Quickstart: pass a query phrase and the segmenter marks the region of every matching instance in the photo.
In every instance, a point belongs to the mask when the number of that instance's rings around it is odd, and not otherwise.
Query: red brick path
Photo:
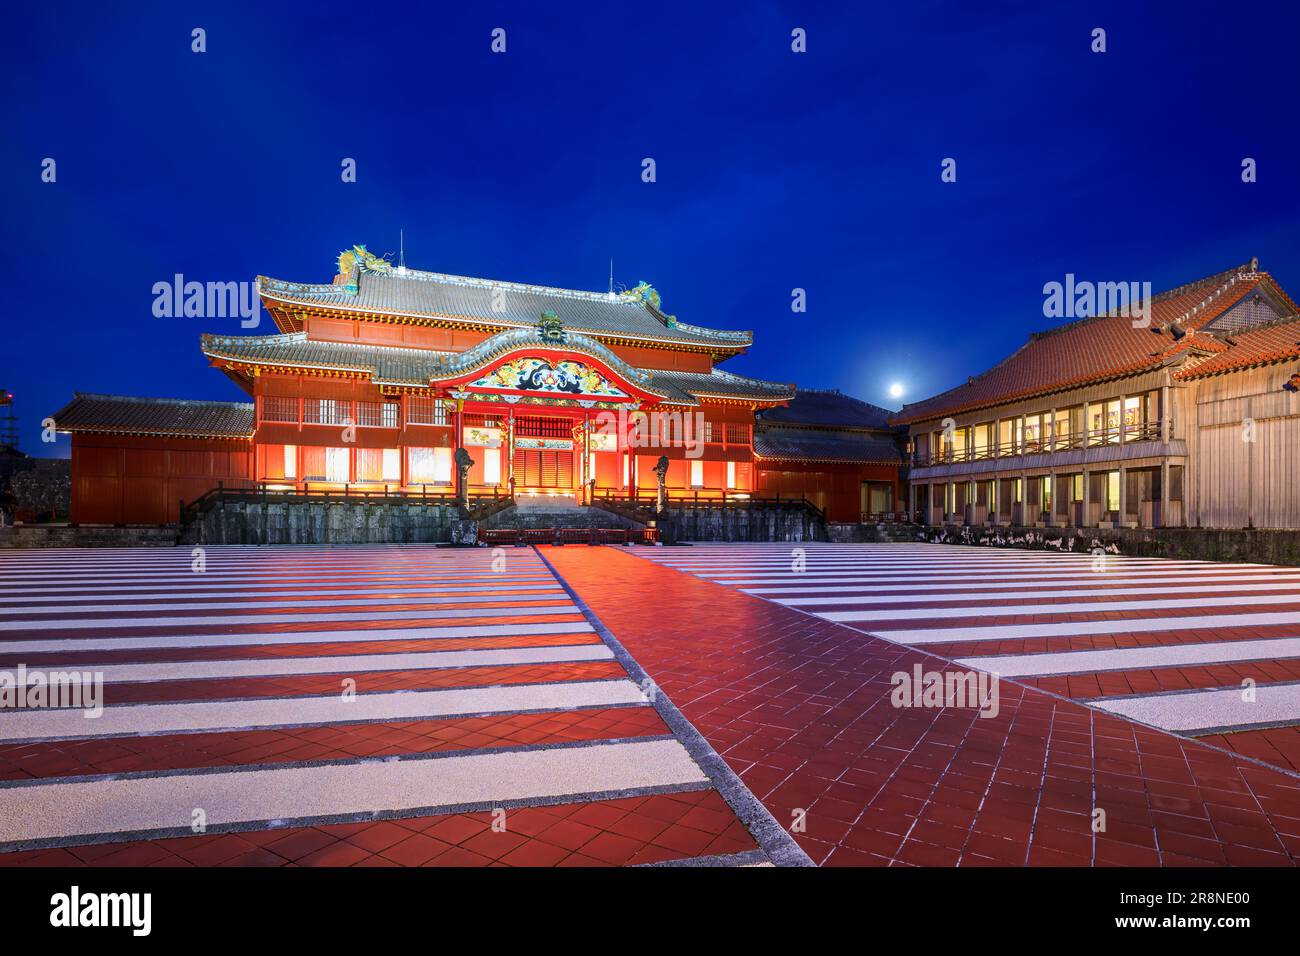
[[[1014,681],[1000,681],[1000,714],[981,719],[974,709],[893,708],[889,675],[919,663],[927,670],[943,670],[945,660],[669,569],[616,549],[564,547],[544,550],[556,569],[782,824],[790,826],[801,810],[807,830],[792,834],[814,861],[825,865],[1294,865],[1300,857],[1300,779],[1201,743],[1132,723]],[[1093,809],[1105,812],[1105,832],[1092,833]]]

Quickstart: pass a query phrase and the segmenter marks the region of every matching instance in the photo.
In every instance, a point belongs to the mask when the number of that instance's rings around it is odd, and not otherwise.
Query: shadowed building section
[[[805,498],[824,511],[828,522],[855,522],[885,517],[904,510],[900,472],[904,455],[898,429],[889,423],[890,411],[833,390],[799,388],[790,404],[758,412],[754,442],[759,492]]]

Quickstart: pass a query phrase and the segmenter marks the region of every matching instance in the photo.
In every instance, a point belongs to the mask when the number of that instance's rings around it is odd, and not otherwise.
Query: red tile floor
[[[829,865],[1294,865],[1300,857],[1300,778],[1204,742],[1183,738],[1109,715],[1023,682],[1001,680],[998,716],[982,719],[974,709],[895,708],[890,703],[890,675],[918,664],[934,670],[947,660],[717,585],[612,548],[542,548],[558,572],[817,864]],[[1294,742],[1263,737],[1259,743],[1295,755]]]

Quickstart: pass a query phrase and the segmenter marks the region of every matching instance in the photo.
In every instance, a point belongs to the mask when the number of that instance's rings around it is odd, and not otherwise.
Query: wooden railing
[[[918,452],[913,454],[913,465],[920,466],[947,464],[1014,457],[1033,454],[1050,454],[1055,452],[1110,445],[1119,445],[1131,442],[1158,440],[1161,436],[1161,422],[1148,422],[1143,424],[1096,431],[1061,433],[1057,435],[1008,443],[969,447],[958,451],[948,449],[926,454]]]

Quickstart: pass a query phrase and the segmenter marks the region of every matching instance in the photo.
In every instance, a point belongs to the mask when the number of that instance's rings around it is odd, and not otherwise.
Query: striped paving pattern
[[[348,548],[206,548],[201,570],[192,569],[189,549],[0,552],[0,675],[88,671],[103,681],[103,713],[37,706],[0,708],[0,864],[50,864],[601,865],[672,862],[694,857],[730,864],[769,860],[701,764],[701,742],[631,676],[628,657],[609,644],[535,551],[376,546]]]
[[[1300,771],[1300,568],[989,549],[923,544],[809,544],[702,545],[643,554],[658,563],[883,638],[951,659],[964,668],[989,671],[1149,725],[1205,740],[1291,771]]]

